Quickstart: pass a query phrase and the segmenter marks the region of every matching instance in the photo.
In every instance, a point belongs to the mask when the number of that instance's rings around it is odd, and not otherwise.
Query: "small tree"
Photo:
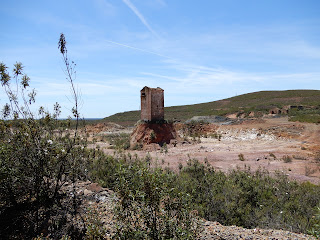
[[[136,162],[128,167],[120,166],[117,172],[117,190],[120,199],[115,212],[118,221],[117,231],[115,239],[197,239],[199,232],[199,224],[196,214],[190,211],[190,200],[187,195],[181,192],[176,188],[169,186],[174,182],[175,174],[166,171],[161,168],[150,169],[146,163]]]
[[[28,238],[39,235],[41,231],[55,237],[61,236],[63,232],[70,232],[72,228],[67,229],[67,213],[71,208],[74,215],[77,211],[77,200],[74,190],[73,199],[65,198],[60,191],[65,182],[69,180],[74,183],[82,173],[80,166],[85,157],[83,147],[78,136],[78,123],[79,119],[78,106],[78,96],[74,86],[74,62],[70,64],[67,56],[66,41],[62,33],[59,41],[59,48],[65,64],[67,77],[71,85],[75,105],[71,112],[76,119],[76,126],[72,137],[64,132],[65,128],[70,125],[70,120],[64,121],[58,120],[62,109],[57,102],[54,106],[52,114],[40,106],[38,113],[31,112],[31,106],[35,101],[36,91],[30,88],[30,79],[24,72],[24,67],[19,61],[14,66],[12,75],[8,73],[8,68],[4,63],[0,63],[0,76],[1,85],[8,98],[8,102],[3,107],[0,123],[0,223],[0,238],[14,237],[19,238]]]

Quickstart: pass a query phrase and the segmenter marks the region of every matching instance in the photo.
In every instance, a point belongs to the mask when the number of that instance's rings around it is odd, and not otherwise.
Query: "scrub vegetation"
[[[79,122],[78,97],[74,87],[75,64],[68,59],[64,35],[62,34],[59,41],[59,49],[63,57],[67,78],[71,86],[73,103],[72,116],[75,120],[74,130],[72,134],[65,132],[66,127],[70,127],[70,121],[58,121],[61,106],[57,103],[53,106],[53,113],[48,112],[41,106],[36,114],[30,110],[35,101],[36,91],[30,88],[30,78],[25,74],[23,65],[19,62],[15,64],[11,76],[9,73],[8,68],[4,63],[0,64],[1,85],[8,98],[8,103],[3,106],[0,124],[1,133],[0,140],[0,235],[2,239],[26,239],[36,236],[44,231],[54,238],[60,237],[64,234],[69,234],[74,238],[81,236],[81,230],[71,221],[78,213],[78,200],[74,190],[68,196],[61,191],[64,184],[68,182],[74,183],[79,179],[85,178],[86,174],[84,162],[87,160],[85,152],[85,142],[81,141],[78,131]]]
[[[291,121],[295,121],[319,123],[320,121],[320,90],[288,90],[286,91],[264,91],[245,94],[217,101],[191,105],[165,107],[166,118],[172,120],[185,121],[195,116],[206,116],[215,115],[222,116],[233,113],[237,114],[242,113],[247,117],[251,111],[255,112],[257,116],[268,113],[271,108],[282,108],[285,106],[291,105],[312,106],[312,109],[290,109],[288,115]],[[109,121],[121,124],[126,126],[131,125],[133,126],[140,118],[140,111],[131,111],[129,112],[118,113],[104,119],[104,121]]]
[[[105,187],[113,188],[119,192],[120,200],[117,210],[122,224],[121,231],[127,226],[126,231],[119,234],[126,234],[140,228],[128,223],[133,223],[132,219],[139,215],[139,223],[141,228],[152,219],[149,210],[157,208],[160,213],[160,208],[178,210],[160,203],[171,200],[177,201],[173,206],[186,212],[182,213],[187,219],[188,224],[195,225],[186,214],[187,210],[197,212],[199,217],[212,221],[217,221],[225,225],[235,225],[250,228],[263,228],[284,229],[296,232],[309,233],[318,229],[319,219],[314,216],[318,216],[320,200],[318,197],[320,193],[320,186],[309,183],[299,183],[295,181],[290,181],[286,175],[280,172],[272,176],[267,171],[259,170],[253,173],[249,169],[243,170],[232,170],[227,174],[216,170],[209,165],[205,165],[194,159],[190,159],[185,167],[181,167],[179,174],[167,169],[148,167],[145,161],[138,159],[133,159],[124,155],[120,158],[105,156],[100,152],[94,161],[91,171],[92,177]],[[161,222],[171,213],[167,212],[161,215]],[[140,209],[144,207],[149,209]]]
[[[75,64],[68,59],[65,37],[61,34],[59,42],[59,50],[63,57],[66,72],[73,94],[74,106],[71,113],[76,120],[72,125],[72,130],[66,131],[71,125],[71,120],[59,121],[60,105],[55,103],[52,114],[41,107],[37,113],[33,113],[30,106],[35,102],[35,92],[30,87],[30,79],[25,73],[22,63],[15,63],[11,76],[5,63],[0,64],[1,85],[8,97],[8,103],[4,105],[0,122],[0,239],[107,239],[103,226],[97,213],[89,212],[85,218],[81,210],[80,198],[75,190],[75,183],[80,180],[90,180],[115,191],[118,200],[114,209],[115,229],[114,239],[197,239],[201,233],[201,219],[219,222],[226,225],[236,225],[248,228],[272,228],[312,234],[319,237],[320,216],[320,186],[309,183],[299,183],[288,179],[286,175],[279,173],[272,176],[267,171],[259,170],[253,173],[249,170],[232,170],[227,174],[216,170],[208,164],[199,163],[196,159],[189,159],[186,166],[181,166],[178,173],[163,167],[151,167],[151,157],[140,159],[136,156],[127,155],[121,151],[116,155],[106,155],[100,149],[87,149],[85,136],[81,136],[78,130],[79,124],[78,97],[73,84]],[[116,148],[125,149],[128,145],[128,136],[110,136],[110,140]],[[64,190],[65,185],[72,186],[69,191]]]

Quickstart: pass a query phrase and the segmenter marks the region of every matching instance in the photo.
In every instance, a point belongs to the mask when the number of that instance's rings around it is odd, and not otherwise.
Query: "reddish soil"
[[[257,120],[248,120],[235,125],[201,125],[194,128],[191,132],[197,132],[207,136],[193,139],[184,137],[182,133],[186,126],[180,124],[175,126],[177,136],[176,140],[167,145],[167,149],[154,143],[148,144],[150,139],[141,138],[145,145],[143,149],[138,151],[128,150],[126,152],[143,158],[150,154],[153,160],[153,164],[171,168],[177,171],[180,163],[184,165],[191,159],[195,158],[202,162],[207,161],[216,169],[227,172],[235,168],[249,168],[254,171],[259,168],[267,170],[272,173],[282,171],[292,179],[300,181],[309,181],[316,184],[320,184],[320,153],[317,161],[315,157],[317,152],[320,152],[320,125],[313,124],[288,122],[286,117],[280,118],[269,118]],[[200,239],[302,239],[316,239],[307,235],[291,233],[286,231],[278,230],[246,229],[234,226],[223,226],[216,222],[207,222],[203,222],[204,229]],[[77,190],[82,198],[85,208],[96,210],[101,216],[102,222],[107,231],[108,238],[115,232],[115,226],[112,210],[117,199],[115,194],[107,189],[102,188],[97,184],[89,182],[80,182],[77,186]],[[89,128],[90,138],[122,132],[127,133],[132,132],[132,129],[124,129],[115,125],[100,125]],[[90,147],[98,147],[108,154],[117,154],[114,150],[109,148],[110,144],[106,142],[97,142]],[[144,136],[150,136],[151,129],[140,127],[133,131],[132,137],[135,138],[139,135]],[[291,161],[287,162],[283,160],[283,156],[289,156]],[[239,154],[243,154],[244,161],[239,160]]]
[[[86,132],[89,133],[99,133],[112,130],[114,131],[116,129],[123,129],[123,127],[117,124],[108,122],[104,122],[106,123],[99,123],[94,125],[90,125],[86,126]]]
[[[137,144],[141,144],[146,145],[153,143],[160,143],[158,144],[162,145],[165,143],[169,144],[171,140],[176,138],[176,131],[172,123],[163,123],[159,124],[153,123],[145,123],[137,125],[137,126],[133,131],[131,135],[131,137],[130,146],[133,147]]]
[[[136,154],[140,157],[145,157],[148,153],[153,158],[153,164],[167,166],[177,171],[180,163],[186,165],[187,161],[194,158],[202,162],[207,161],[216,169],[226,172],[232,169],[238,168],[243,169],[248,167],[253,171],[260,168],[265,169],[272,173],[279,171],[283,172],[293,179],[300,181],[309,181],[316,184],[320,184],[320,162],[315,160],[315,153],[320,150],[320,125],[305,123],[289,122],[285,116],[280,118],[268,118],[257,120],[248,120],[236,125],[216,125],[212,124],[204,128],[205,132],[208,137],[203,137],[194,139],[182,137],[181,125],[176,132],[181,135],[177,144],[167,144],[167,151],[156,144],[150,144],[144,147],[144,150],[137,151],[129,150],[132,155]],[[107,148],[109,144],[104,144],[99,146],[107,153],[112,153],[115,151]],[[222,135],[220,141],[214,137],[214,133]],[[239,154],[243,154],[244,161],[239,160]],[[289,162],[284,161],[285,156],[289,156]]]

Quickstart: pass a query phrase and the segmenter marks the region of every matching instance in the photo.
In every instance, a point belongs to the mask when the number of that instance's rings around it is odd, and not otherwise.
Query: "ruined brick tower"
[[[141,120],[146,121],[159,121],[164,120],[164,90],[158,87],[156,88],[150,88],[146,86],[141,90]]]

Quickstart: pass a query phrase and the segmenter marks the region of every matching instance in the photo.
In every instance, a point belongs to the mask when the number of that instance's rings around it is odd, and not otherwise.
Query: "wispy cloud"
[[[275,49],[279,50],[280,54],[291,57],[301,58],[314,59],[320,59],[320,48],[317,46],[312,45],[312,44],[305,41],[293,41],[291,42],[286,43],[288,44],[282,43],[281,45],[277,43],[274,43]]]
[[[244,87],[249,88],[254,86],[262,90],[265,88],[279,90],[286,86],[292,87],[296,84],[297,86],[303,83],[305,88],[315,88],[315,84],[320,76],[320,72],[290,72],[291,73],[284,72],[280,73],[274,72],[263,72],[241,71],[227,68],[223,68],[218,66],[212,67],[187,63],[173,60],[166,60],[167,66],[165,66],[166,72],[165,74],[150,72],[142,72],[141,75],[149,77],[151,76],[154,79],[166,84],[175,85],[175,89],[187,88],[194,92],[206,92],[209,88],[212,92],[212,88],[223,87],[227,89],[234,88],[234,89]],[[284,83],[279,86],[279,82]]]
[[[171,59],[170,57],[164,55],[151,51],[148,50],[135,47],[125,44],[121,43],[108,40],[104,40],[107,42],[118,45],[124,47],[139,51],[144,52],[150,54],[156,55],[161,57]]]
[[[158,38],[159,38],[159,36],[152,28],[141,13],[140,12],[132,3],[130,0],[123,0],[123,1],[134,13],[146,27],[152,34]]]

